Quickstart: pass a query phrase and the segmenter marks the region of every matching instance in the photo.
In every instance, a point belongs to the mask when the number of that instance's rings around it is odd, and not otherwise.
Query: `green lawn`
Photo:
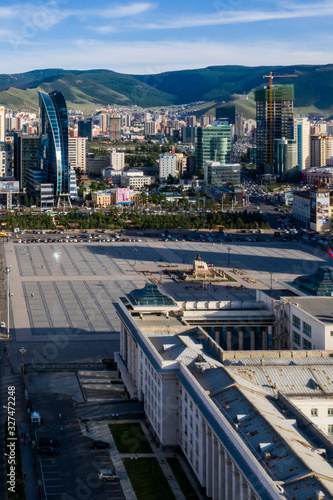
[[[181,464],[177,458],[167,458],[167,461],[186,499],[187,500],[199,500],[199,499],[190,481],[182,467]]]
[[[116,445],[119,453],[153,453],[153,452],[139,423],[130,423],[126,424],[109,424],[109,427]]]
[[[175,497],[168,483],[156,458],[138,458],[136,461],[129,458],[124,458],[123,460],[125,467],[133,488],[138,500],[175,500]]]

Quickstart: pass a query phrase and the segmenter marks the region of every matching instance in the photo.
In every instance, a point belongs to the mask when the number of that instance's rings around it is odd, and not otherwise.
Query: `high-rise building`
[[[20,189],[21,191],[26,188],[26,173],[27,169],[35,170],[35,169],[39,168],[39,157],[38,155],[40,147],[40,136],[36,135],[24,134],[20,132],[16,132],[14,135],[14,177],[20,184]]]
[[[0,177],[11,177],[12,175],[12,149],[11,144],[5,142],[1,142],[0,145]]]
[[[205,127],[197,127],[196,146],[196,172],[203,168],[205,163],[208,161],[216,161],[223,164],[230,163],[231,145],[231,126],[209,126]]]
[[[122,152],[118,152],[114,149],[113,149],[110,154],[110,165],[112,169],[121,171],[124,169],[125,163],[125,154]]]
[[[192,126],[183,126],[182,129],[182,142],[185,143],[194,143],[195,141],[196,127]]]
[[[274,173],[274,141],[281,138],[294,139],[293,128],[293,113],[294,91],[294,85],[288,85],[274,85],[272,88],[272,94],[268,87],[255,91],[257,129],[256,143],[257,147],[256,153],[257,155],[257,166],[267,173]]]
[[[78,124],[78,137],[86,137],[90,142],[92,139],[92,123],[91,119],[89,119],[85,121],[79,121]]]
[[[310,168],[322,167],[326,165],[326,160],[333,156],[333,136],[328,136],[324,134],[316,135],[310,137],[310,157],[311,155]]]
[[[295,140],[289,140],[285,138],[276,139],[274,145],[274,158],[275,162],[274,166],[274,170],[277,176],[282,180],[297,180],[297,173],[299,174],[298,162],[297,155],[297,144]]]
[[[297,159],[300,170],[304,170],[310,168],[310,121],[306,118],[294,118],[294,138],[297,144]]]
[[[235,125],[236,123],[236,108],[233,104],[232,106],[228,106],[220,107],[216,108],[216,120],[223,121],[227,121],[229,125]]]
[[[116,142],[120,142],[121,140],[121,124],[122,120],[121,117],[115,116],[111,116],[110,119],[110,141]]]
[[[6,127],[5,124],[5,108],[2,106],[0,106],[0,142],[5,142]]]
[[[165,181],[168,177],[170,174],[173,178],[177,176],[177,156],[173,154],[169,155],[160,155],[159,158],[159,177],[161,181]]]
[[[156,121],[152,120],[148,120],[150,121],[145,121],[144,126],[144,131],[145,135],[156,135]]]
[[[69,193],[69,171],[68,148],[68,116],[66,103],[62,93],[55,91],[49,94],[39,91],[40,120],[41,132],[40,165],[42,170],[46,171],[47,178],[47,182],[53,184],[55,196]]]
[[[76,138],[69,138],[68,145],[68,154],[70,166],[71,170],[72,169],[78,168],[85,172],[86,170],[86,165],[87,143],[88,138],[84,137],[80,137]]]

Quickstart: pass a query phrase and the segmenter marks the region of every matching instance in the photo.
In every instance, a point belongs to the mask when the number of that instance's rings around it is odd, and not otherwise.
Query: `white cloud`
[[[104,17],[112,19],[116,19],[134,16],[145,12],[154,9],[157,5],[152,3],[146,2],[136,2],[126,5],[120,5],[116,7],[110,9],[102,10],[102,17]]]
[[[311,48],[311,39],[308,46],[303,41],[301,46],[297,47],[292,43],[274,43],[274,41],[263,44],[247,42],[246,44],[234,42],[223,43],[200,40],[183,42],[177,41],[156,41],[152,43],[147,41],[123,42],[103,42],[91,39],[82,39],[72,43],[52,44],[45,46],[35,46],[33,51],[28,47],[18,51],[2,53],[2,71],[8,73],[27,71],[37,68],[60,67],[67,69],[90,69],[103,68],[126,73],[141,74],[153,74],[166,71],[204,67],[212,65],[247,65],[251,66],[272,65],[313,64],[329,64],[332,59],[330,48],[330,44],[319,49]]]
[[[165,18],[158,23],[134,24],[131,28],[152,29],[176,29],[200,27],[217,25],[260,22],[274,20],[281,20],[302,18],[325,17],[333,15],[333,1],[322,2],[319,7],[317,4],[296,4],[292,3],[288,6],[277,10],[224,10],[223,7],[224,2],[217,0],[212,3],[214,12],[210,14],[198,14],[191,16],[179,16],[167,19]]]

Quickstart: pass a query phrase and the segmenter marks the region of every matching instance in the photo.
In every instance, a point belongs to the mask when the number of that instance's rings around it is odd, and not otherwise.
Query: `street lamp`
[[[136,266],[137,259],[136,258],[137,250],[138,252],[137,248],[134,248],[133,252],[134,252],[135,257],[135,261],[134,266]]]
[[[10,308],[10,294],[9,279],[9,275],[11,271],[12,270],[8,267],[5,267],[3,270],[7,278],[7,320],[7,334],[9,338],[10,330],[10,329],[9,310]]]
[[[273,282],[272,278],[273,274],[273,271],[270,271],[270,290],[272,290],[273,286]]]
[[[227,247],[228,255],[228,267],[230,267],[230,257],[231,247]]]
[[[24,357],[26,350],[23,346],[20,350],[20,352],[22,356],[22,372],[24,375]]]

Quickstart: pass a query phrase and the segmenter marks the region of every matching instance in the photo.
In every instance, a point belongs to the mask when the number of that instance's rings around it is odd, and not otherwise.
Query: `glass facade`
[[[230,162],[231,146],[231,126],[209,126],[205,127],[197,127],[196,146],[196,172],[198,173],[200,169],[202,169],[207,161],[214,161],[226,164]]]
[[[41,142],[40,157],[42,170],[46,172],[48,182],[54,184],[54,192],[55,196],[65,193],[69,194],[69,172],[68,149],[68,118],[66,102],[63,96],[60,92],[55,91],[49,94],[39,92],[40,119],[41,121]]]

